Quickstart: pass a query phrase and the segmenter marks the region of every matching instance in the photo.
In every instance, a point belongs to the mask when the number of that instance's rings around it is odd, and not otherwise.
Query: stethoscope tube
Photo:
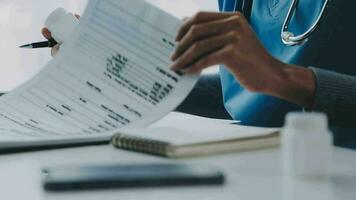
[[[299,1],[300,0],[293,0],[291,5],[288,11],[287,16],[285,20],[281,29],[281,41],[287,46],[301,45],[307,41],[308,39],[312,34],[318,27],[319,26],[322,19],[326,12],[326,10],[330,0],[325,0],[319,15],[318,17],[309,29],[303,33],[299,35],[294,35],[294,33],[288,30],[291,21],[293,16],[296,11]],[[253,0],[235,0],[234,7],[234,11],[239,11],[243,13],[245,17],[249,20],[251,16],[251,12],[253,3]]]
[[[251,14],[252,10],[253,0],[239,0],[241,1],[235,0],[234,7],[234,11],[238,11],[242,12],[245,17],[248,20],[246,21],[250,21]]]
[[[293,0],[292,4],[289,9],[288,12],[287,16],[283,24],[281,32],[281,39],[283,43],[284,44],[288,46],[300,45],[306,42],[313,32],[317,29],[320,24],[321,20],[325,14],[326,12],[327,7],[330,0],[325,0],[325,1],[318,17],[310,28],[305,32],[299,35],[295,36],[292,32],[288,31],[289,25],[295,11],[299,2],[299,0]]]

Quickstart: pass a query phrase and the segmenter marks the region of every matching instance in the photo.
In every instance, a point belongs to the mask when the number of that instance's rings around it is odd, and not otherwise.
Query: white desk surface
[[[192,199],[196,200],[203,199],[229,199],[238,200],[246,199],[250,200],[265,199],[271,200],[302,199],[325,200],[334,199],[343,200],[356,200],[356,152],[335,147],[334,156],[334,172],[330,181],[301,181],[289,182],[283,179],[279,149],[272,149],[244,152],[208,157],[179,160],[173,160],[121,150],[115,149],[108,145],[93,146],[62,149],[4,155],[0,155],[0,199],[15,199],[38,200],[46,199],[91,200],[136,199],[152,200],[163,199]],[[226,174],[226,184],[222,186],[214,186],[143,189],[97,190],[82,192],[50,193],[43,190],[41,185],[40,172],[41,167],[51,165],[70,165],[116,163],[122,164],[133,163],[143,163],[146,162],[152,163],[161,162],[202,163],[217,166]]]

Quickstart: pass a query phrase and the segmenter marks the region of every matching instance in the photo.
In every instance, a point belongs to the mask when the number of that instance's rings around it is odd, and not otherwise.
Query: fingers
[[[43,36],[47,39],[53,38],[52,37],[51,33],[47,28],[43,28],[41,31]]]
[[[212,52],[204,57],[201,58],[196,61],[186,68],[180,71],[182,72],[182,73],[190,75],[192,74],[196,74],[203,70],[204,68],[215,65],[219,64],[223,64],[224,60],[226,59],[226,55],[228,55],[229,48],[227,47],[225,47],[213,52]]]
[[[247,22],[241,13],[226,13],[222,14],[216,13],[203,13],[190,20],[183,26],[178,34],[179,41],[176,49],[171,58],[174,62],[171,67],[172,70],[184,73],[195,73],[204,68],[209,67],[211,63],[218,64],[224,64],[223,62],[229,63],[233,59],[225,56],[231,54],[239,50],[239,48],[241,37],[245,36]],[[211,61],[210,59],[216,59],[215,61]],[[222,56],[227,58],[222,59]],[[194,24],[194,23],[199,22],[201,23]]]
[[[188,68],[190,64],[194,63],[195,61],[204,57],[208,54],[222,48],[232,41],[234,38],[233,32],[227,34],[223,34],[198,41],[191,45],[188,50],[184,52],[182,56],[181,56],[175,61],[171,67],[171,69],[175,71],[183,69]]]
[[[44,27],[46,28],[42,28],[41,32],[43,36],[47,39],[51,39],[52,38],[52,34],[51,33],[48,29],[49,28]],[[60,48],[60,44],[55,45],[54,47],[52,47],[51,51],[51,55],[54,57],[58,52]],[[80,19],[80,15],[76,14],[75,15],[76,18]]]
[[[217,14],[216,12],[199,12],[193,17],[188,20],[186,20],[178,31],[178,33],[176,37],[176,41],[180,41],[183,37],[188,31],[192,25],[197,24],[208,21],[223,19],[231,16],[235,14],[236,13],[221,13]]]
[[[52,46],[51,53],[52,57],[54,57],[58,52],[60,48],[60,44],[55,45],[53,48]]]
[[[237,28],[239,25],[236,20],[235,21],[236,16],[232,16],[234,17],[229,17],[224,19],[207,22],[196,25],[193,25],[189,30],[183,37],[177,46],[177,47],[175,51],[171,57],[172,61],[174,61],[179,57],[196,41],[201,39],[219,34],[223,32],[228,32],[232,30]]]

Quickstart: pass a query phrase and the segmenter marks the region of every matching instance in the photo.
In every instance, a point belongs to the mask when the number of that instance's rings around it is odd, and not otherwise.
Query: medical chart
[[[139,127],[146,126],[161,118],[178,106],[190,92],[197,80],[197,76],[183,76],[169,69],[171,62],[169,58],[175,47],[174,37],[180,25],[180,20],[142,0],[91,0],[88,5],[79,25],[72,38],[63,44],[59,53],[41,72],[28,82],[6,95],[0,98],[0,141],[19,141],[48,140],[110,136],[118,129],[124,127]]]

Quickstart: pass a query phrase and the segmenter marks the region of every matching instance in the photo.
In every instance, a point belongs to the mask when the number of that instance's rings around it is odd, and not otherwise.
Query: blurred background
[[[49,49],[39,49],[33,50],[23,49],[19,49],[18,46],[24,44],[36,41],[43,41],[40,31],[46,18],[51,11],[58,7],[63,7],[72,12],[81,14],[84,10],[88,0],[4,0],[0,0],[0,92],[10,91],[36,74],[51,58]],[[146,0],[180,18],[192,15],[198,11],[202,10],[211,11],[218,11],[217,0]],[[216,71],[216,67],[209,70],[209,72]]]

